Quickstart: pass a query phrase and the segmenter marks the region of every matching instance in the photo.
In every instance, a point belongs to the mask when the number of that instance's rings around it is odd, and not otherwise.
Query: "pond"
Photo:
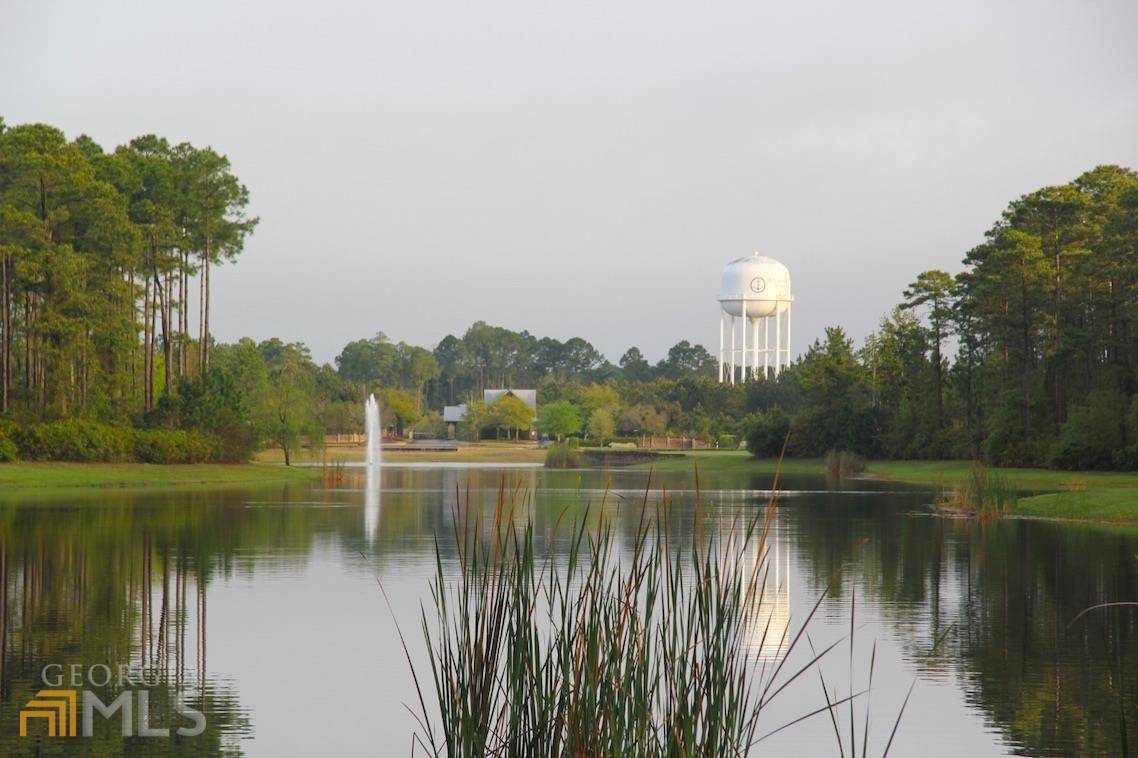
[[[604,517],[630,541],[645,499],[655,505],[666,491],[671,529],[728,531],[768,506],[770,476],[736,473],[701,476],[699,507],[691,473],[635,470],[583,471],[429,465],[384,468],[370,491],[362,470],[347,469],[336,484],[264,486],[253,489],[106,490],[0,497],[0,751],[5,755],[209,755],[223,753],[270,756],[410,754],[417,706],[411,676],[395,629],[399,622],[419,665],[425,665],[418,613],[435,570],[436,540],[453,570],[453,521],[458,513],[488,514],[501,489],[532,494],[519,517],[533,524],[538,551],[555,556],[566,548],[573,520]],[[1138,615],[1125,610],[1095,611],[1074,622],[1081,610],[1107,600],[1138,600],[1138,533],[1120,529],[1007,519],[986,524],[931,515],[929,491],[877,482],[783,478],[773,544],[779,576],[777,601],[788,616],[791,638],[825,592],[807,633],[817,650],[838,642],[820,670],[831,691],[864,690],[871,656],[875,664],[871,695],[854,699],[859,754],[869,708],[869,754],[880,755],[911,685],[912,691],[890,755],[1123,755],[1138,739]],[[20,710],[48,685],[91,693],[105,704],[126,692],[133,706],[133,736],[122,737],[119,717],[94,717],[87,737],[51,738],[34,716],[20,738]],[[824,712],[760,742],[758,754],[832,755],[839,751],[830,717]],[[826,705],[818,671],[796,680],[762,716],[761,734]],[[170,729],[170,736],[139,737],[140,711],[148,708],[150,729]],[[848,746],[849,706],[842,706],[838,725]],[[759,660],[771,652],[756,641],[751,652]],[[851,612],[855,621],[852,663],[849,643]],[[81,702],[75,729],[85,736]],[[172,711],[175,702],[204,719]]]

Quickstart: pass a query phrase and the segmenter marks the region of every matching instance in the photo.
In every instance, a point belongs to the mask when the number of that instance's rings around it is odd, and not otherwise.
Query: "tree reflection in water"
[[[570,524],[583,514],[612,520],[621,539],[633,539],[647,475],[644,471],[589,472],[518,469],[487,471],[452,469],[384,469],[381,490],[351,479],[333,488],[274,487],[252,490],[83,493],[73,497],[9,496],[0,500],[0,752],[6,755],[62,753],[58,741],[14,738],[19,710],[41,686],[40,672],[46,663],[153,667],[162,680],[152,693],[156,723],[166,724],[174,692],[180,690],[207,715],[206,734],[182,740],[123,738],[105,723],[83,747],[92,755],[236,753],[255,729],[249,708],[230,681],[211,671],[206,633],[211,587],[270,568],[296,572],[328,555],[313,548],[321,539],[339,546],[337,556],[368,556],[367,566],[337,565],[336,570],[408,574],[433,561],[435,542],[448,546],[457,501],[490,517],[500,484],[534,493],[527,509],[516,516],[533,522],[537,552],[557,557],[568,545]],[[1138,612],[1130,608],[1099,610],[1070,625],[1079,612],[1095,603],[1138,599],[1138,537],[1134,530],[1007,520],[986,524],[933,517],[920,507],[932,497],[873,483],[789,479],[778,518],[776,604],[816,597],[836,574],[832,612],[848,611],[845,589],[856,586],[859,612],[865,606],[891,626],[903,654],[925,679],[959,681],[966,699],[1024,755],[1120,755],[1138,740],[1134,711],[1138,698]],[[692,528],[725,529],[765,501],[770,479],[748,475],[704,477],[706,508],[693,520],[690,473],[655,476],[653,487],[669,490],[669,531],[682,543]],[[840,486],[883,490],[858,494],[830,491]],[[923,728],[907,715],[902,732]]]

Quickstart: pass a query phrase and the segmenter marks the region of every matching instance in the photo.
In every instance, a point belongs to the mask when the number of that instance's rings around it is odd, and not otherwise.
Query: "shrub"
[[[1124,405],[1124,400],[1118,393],[1102,391],[1091,392],[1085,404],[1073,406],[1059,436],[1049,448],[1047,462],[1050,467],[1071,470],[1107,469],[1113,465],[1113,453],[1124,446],[1124,416],[1117,410]]]
[[[556,444],[548,448],[544,464],[546,468],[559,469],[563,469],[580,468],[582,464],[582,457],[577,448],[569,445]]]
[[[216,460],[229,463],[244,462],[250,458],[261,442],[261,433],[258,427],[257,415],[251,407],[249,399],[234,375],[212,368],[197,380],[183,380],[179,386],[180,409],[178,427],[198,430],[218,440]]]
[[[981,462],[974,460],[967,478],[957,489],[951,499],[944,504],[954,507],[962,508],[983,518],[991,518],[1008,512],[1014,508],[1018,498],[1018,494],[1001,475],[991,470]]]
[[[10,462],[18,460],[19,456],[18,450],[14,442],[6,437],[0,437],[0,462]]]
[[[87,462],[117,462],[130,460],[133,452],[133,430],[126,427],[115,427],[79,419],[70,419],[50,423],[29,425],[19,428],[13,436],[22,458],[29,460],[45,460]]]
[[[1002,467],[1040,467],[1047,459],[1046,453],[1049,444],[1049,440],[1041,438],[1002,440],[990,436],[983,444],[987,459],[994,465]]]
[[[748,421],[746,434],[747,448],[755,458],[775,457],[781,454],[788,434],[790,430],[790,418],[782,409],[776,406],[768,410],[753,414]]]
[[[7,443],[12,449],[6,452],[0,449],[0,460],[12,460],[17,457],[34,461],[182,463],[200,463],[216,459],[220,441],[211,435],[195,430],[135,429],[76,419],[15,427],[11,432],[11,439],[0,438],[0,448]]]
[[[1112,456],[1112,463],[1115,469],[1126,471],[1133,471],[1138,470],[1138,444],[1133,444],[1115,451]]]
[[[420,417],[414,424],[413,429],[417,437],[422,436],[426,437],[443,438],[447,436],[446,424],[442,421],[442,414],[437,411],[429,411]],[[310,441],[316,438],[311,432],[308,436]]]
[[[934,433],[926,446],[918,451],[917,457],[936,460],[951,459],[964,459],[975,456],[975,451],[969,440],[967,430],[962,424],[953,424]]]
[[[847,451],[839,451],[831,450],[826,453],[825,459],[827,476],[831,478],[839,478],[862,473],[866,470],[865,462],[858,454]]]
[[[210,436],[195,430],[140,430],[135,433],[134,458],[139,462],[159,464],[177,464],[200,463],[214,460],[219,442]]]

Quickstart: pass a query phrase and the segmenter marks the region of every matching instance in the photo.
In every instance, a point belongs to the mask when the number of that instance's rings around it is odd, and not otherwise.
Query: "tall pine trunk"
[[[3,331],[2,340],[2,348],[0,348],[0,375],[0,386],[0,412],[7,413],[9,409],[9,396],[11,380],[11,352],[12,344],[11,325],[11,287],[10,278],[11,256],[5,253],[0,261],[0,267],[2,275],[0,279],[0,297],[2,297],[2,314],[0,314],[0,327]]]
[[[143,322],[144,330],[143,358],[144,362],[144,409],[149,412],[153,406],[154,371],[153,350],[153,333],[151,283],[147,277],[144,290]]]
[[[189,326],[188,321],[189,265],[189,252],[183,249],[180,254],[178,313],[178,360],[180,375],[185,376],[189,375],[189,364],[187,351]]]
[[[212,244],[211,235],[207,232],[205,239],[205,245],[203,257],[201,278],[202,288],[201,304],[200,351],[200,368],[203,372],[208,369],[209,359],[210,331],[209,319],[210,309],[210,288],[211,250]]]
[[[204,320],[203,349],[203,358],[202,365],[204,369],[208,369],[210,354],[210,345],[211,341],[210,334],[211,328],[210,324],[211,298],[211,276],[210,243],[207,238],[207,255],[205,265],[205,297]]]
[[[1054,397],[1056,430],[1064,423],[1066,418],[1065,386],[1064,382],[1065,358],[1063,354],[1062,329],[1062,294],[1061,247],[1057,240],[1054,254],[1055,278],[1054,312],[1055,326],[1054,348],[1055,354]]]
[[[24,391],[30,395],[33,381],[32,356],[32,341],[33,340],[31,294],[25,291],[24,304],[24,323],[25,327],[24,342]]]
[[[158,312],[160,318],[162,353],[164,361],[164,392],[166,396],[172,394],[172,373],[173,369],[172,362],[172,343],[170,331],[170,299],[168,286],[164,287],[162,281],[162,276],[155,269],[154,274],[154,281],[155,299]]]

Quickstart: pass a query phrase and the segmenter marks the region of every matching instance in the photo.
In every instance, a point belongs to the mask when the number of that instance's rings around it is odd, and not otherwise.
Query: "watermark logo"
[[[19,715],[19,733],[21,737],[27,736],[28,724],[30,720],[43,720],[47,722],[47,736],[52,737],[68,737],[77,736],[77,690],[45,689],[38,692],[34,698],[29,701]]]
[[[173,692],[172,709],[177,722],[167,726],[155,725],[152,720],[150,702],[151,688],[162,686],[158,675],[147,676],[147,672],[124,666],[120,667],[116,678],[110,667],[100,664],[85,669],[78,665],[65,668],[58,664],[50,664],[41,671],[41,678],[47,689],[40,690],[19,713],[19,735],[42,734],[46,725],[46,737],[91,737],[94,733],[96,716],[109,721],[117,717],[123,737],[169,737],[175,734],[181,737],[193,737],[202,734],[206,727],[206,716],[183,701],[181,692]],[[116,683],[117,695],[106,702],[92,689],[109,687]]]

